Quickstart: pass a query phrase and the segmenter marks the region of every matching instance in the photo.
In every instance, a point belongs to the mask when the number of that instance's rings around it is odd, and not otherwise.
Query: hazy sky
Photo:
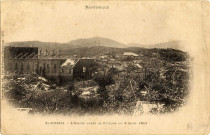
[[[152,1],[146,2],[139,2],[135,1],[125,2],[110,1],[104,2],[85,2],[59,1],[55,2],[51,1],[41,2],[24,1],[16,2],[2,2],[2,27],[5,32],[5,42],[18,41],[27,41],[34,40],[54,42],[67,42],[74,39],[81,38],[87,38],[97,36],[109,38],[124,43],[131,43],[150,44],[175,40],[183,40],[187,38],[193,38],[193,33],[199,33],[202,27],[200,26],[201,22],[201,6],[200,2],[179,2],[181,1],[173,2],[156,2]],[[109,6],[109,9],[85,9],[85,6]]]

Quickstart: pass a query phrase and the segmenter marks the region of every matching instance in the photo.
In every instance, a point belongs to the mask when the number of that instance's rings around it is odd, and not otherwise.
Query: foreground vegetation
[[[173,49],[155,49],[150,51],[146,50],[142,52],[143,56],[141,65],[143,65],[143,69],[139,69],[131,64],[126,67],[125,71],[120,71],[116,68],[113,68],[105,73],[99,73],[95,75],[92,80],[70,81],[65,85],[59,86],[38,75],[24,75],[20,76],[16,75],[11,75],[5,76],[6,86],[7,88],[5,93],[7,98],[10,99],[11,103],[16,106],[26,108],[33,108],[32,112],[45,113],[56,113],[84,115],[85,114],[128,114],[132,115],[138,107],[138,102],[143,101],[150,104],[161,104],[161,107],[154,107],[150,109],[150,113],[163,113],[172,112],[176,110],[187,102],[187,96],[189,92],[189,88],[188,87],[190,82],[189,71],[189,60],[187,54]]]

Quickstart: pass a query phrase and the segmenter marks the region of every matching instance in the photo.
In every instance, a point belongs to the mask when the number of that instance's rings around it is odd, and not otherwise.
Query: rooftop
[[[129,56],[139,56],[139,55],[132,52],[124,52],[124,54],[122,55]]]

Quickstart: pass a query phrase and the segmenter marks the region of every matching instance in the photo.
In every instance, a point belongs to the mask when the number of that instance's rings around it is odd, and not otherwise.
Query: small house
[[[128,59],[126,60],[134,59],[138,58],[139,55],[135,53],[131,52],[124,52],[123,54],[124,58]]]
[[[61,66],[61,71],[62,75],[69,75],[73,76],[73,66],[75,63],[76,62],[72,59],[66,59],[66,60]]]
[[[92,79],[93,76],[97,70],[98,65],[96,61],[94,59],[88,58],[81,58],[83,59],[79,59],[75,64],[73,67],[73,78],[78,79],[83,79],[87,80],[88,79]]]

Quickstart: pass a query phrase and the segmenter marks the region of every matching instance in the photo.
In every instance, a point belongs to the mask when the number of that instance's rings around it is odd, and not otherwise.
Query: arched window
[[[14,70],[13,69],[12,63],[9,63],[9,65],[8,70],[10,71]]]
[[[61,73],[64,73],[64,69],[62,67],[60,70]]]
[[[48,63],[47,66],[46,72],[49,73],[50,73],[50,67]]]
[[[40,75],[43,75],[43,70],[42,65],[39,70]]]
[[[38,75],[39,71],[39,65],[38,64],[34,64],[36,65],[35,70],[35,71]]]
[[[22,74],[24,70],[24,66],[22,62],[21,66],[21,70],[20,73]]]
[[[86,70],[86,67],[83,67],[83,71],[85,74]]]
[[[30,73],[30,63],[28,63],[27,68],[27,69]]]
[[[55,63],[54,65],[54,73],[58,72],[57,71],[57,68]]]
[[[17,74],[18,70],[18,64],[16,62],[15,67],[15,71]]]

